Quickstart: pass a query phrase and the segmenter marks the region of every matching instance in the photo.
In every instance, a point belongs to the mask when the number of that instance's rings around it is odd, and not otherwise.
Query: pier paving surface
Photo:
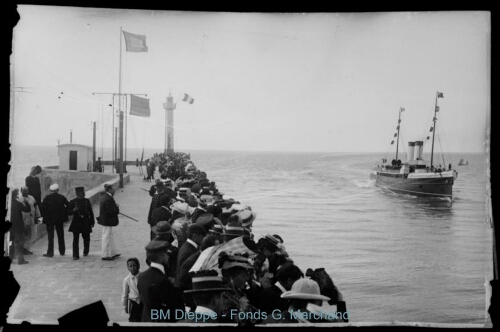
[[[72,253],[73,233],[68,231],[71,221],[64,224],[64,233],[66,250],[64,257],[59,254],[56,233],[54,240],[54,257],[50,258],[42,256],[47,251],[48,241],[46,236],[34,243],[30,248],[33,254],[24,257],[30,264],[18,265],[17,258],[13,260],[11,270],[21,287],[19,293],[8,314],[7,323],[17,324],[26,321],[35,324],[58,324],[57,319],[74,310],[94,302],[101,300],[105,306],[110,322],[129,322],[121,301],[123,279],[128,275],[126,260],[131,257],[137,257],[141,265],[140,271],[145,271],[148,267],[145,261],[145,245],[149,242],[150,228],[147,222],[147,216],[151,200],[150,195],[146,192],[154,182],[144,182],[138,168],[129,166],[130,182],[125,184],[123,188],[117,189],[114,197],[120,208],[120,212],[138,220],[137,222],[119,214],[119,225],[113,228],[117,250],[122,255],[113,261],[103,261],[101,255],[101,243],[102,227],[96,223],[91,234],[90,252],[87,257],[83,257],[83,240],[80,235],[80,260],[73,260]],[[97,203],[93,207],[95,217],[99,216],[99,207]]]

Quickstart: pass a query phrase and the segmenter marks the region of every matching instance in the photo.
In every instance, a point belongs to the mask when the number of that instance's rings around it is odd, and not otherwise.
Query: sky
[[[490,125],[491,16],[489,12],[478,11],[330,13],[231,13],[91,8],[18,5],[20,20],[14,29],[11,62],[11,141],[15,145],[56,145],[70,142],[70,131],[73,143],[92,145],[92,122],[97,122],[97,146],[111,147],[113,139],[113,93],[121,93],[148,95],[151,117],[127,116],[127,148],[165,148],[165,112],[163,104],[170,93],[176,104],[174,119],[175,150],[303,151],[320,152],[385,152],[396,147],[389,145],[395,133],[401,106],[401,138],[405,146],[408,141],[425,140],[424,151],[430,151],[430,142],[426,138],[432,125],[437,91],[444,94],[438,101],[436,134],[443,149],[449,152],[484,152],[485,131]],[[121,30],[146,37],[148,52],[127,52]],[[195,99],[192,105],[181,100],[185,93]],[[21,134],[27,130],[35,136]]]

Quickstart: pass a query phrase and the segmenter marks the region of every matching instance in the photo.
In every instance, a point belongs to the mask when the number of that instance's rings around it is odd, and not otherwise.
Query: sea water
[[[385,321],[484,324],[486,315],[486,300],[485,281],[492,279],[492,229],[485,221],[485,154],[449,154],[448,159],[459,174],[453,188],[453,201],[421,198],[384,192],[368,177],[373,165],[384,156],[376,154],[348,153],[296,153],[217,151],[182,151],[191,153],[191,159],[225,195],[251,207],[258,214],[252,230],[257,238],[267,233],[280,235],[291,258],[305,272],[309,268],[325,268],[345,298],[351,322],[380,322]],[[58,165],[57,147],[16,147],[13,152],[10,185],[17,187],[22,185],[32,166],[39,165],[43,167]],[[128,160],[140,159],[142,150],[128,150]],[[145,149],[145,159],[160,151]],[[469,161],[468,166],[457,166],[461,157]]]

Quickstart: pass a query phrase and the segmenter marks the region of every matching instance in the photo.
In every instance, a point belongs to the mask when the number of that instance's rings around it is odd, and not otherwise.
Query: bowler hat
[[[188,200],[188,205],[192,207],[197,207],[199,205],[198,202],[194,196],[190,196]]]
[[[168,241],[158,240],[151,240],[145,247],[146,251],[149,252],[166,252],[171,253],[170,246],[171,246],[169,242]]]
[[[151,229],[155,234],[159,235],[163,234],[167,234],[172,233],[172,229],[170,224],[166,221],[159,221],[156,225],[151,228]]]
[[[188,226],[188,233],[202,234],[205,235],[207,234],[207,232],[206,228],[198,224],[195,223]]]
[[[206,229],[210,229],[212,225],[213,223],[214,225],[214,215],[210,213],[203,213],[203,214],[199,216],[196,220],[196,224],[198,224],[206,228]]]

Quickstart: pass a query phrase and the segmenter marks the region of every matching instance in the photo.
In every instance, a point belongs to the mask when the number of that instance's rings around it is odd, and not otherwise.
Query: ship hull
[[[440,197],[452,199],[453,193],[453,184],[457,174],[453,171],[451,171],[440,173],[430,173],[412,174],[408,175],[390,172],[376,171],[372,173],[371,178],[376,180],[375,186],[398,193],[424,197]]]

